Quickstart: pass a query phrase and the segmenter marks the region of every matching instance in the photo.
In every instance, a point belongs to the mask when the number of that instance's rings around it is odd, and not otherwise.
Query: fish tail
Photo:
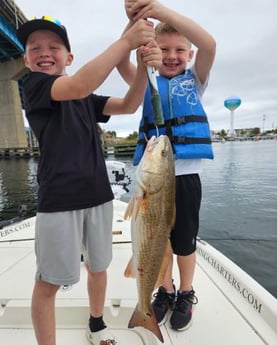
[[[151,315],[148,316],[143,314],[139,309],[137,305],[130,319],[128,326],[128,328],[141,327],[142,327],[150,331],[155,334],[158,339],[163,343],[164,342],[162,333],[156,320],[153,310],[151,308]]]

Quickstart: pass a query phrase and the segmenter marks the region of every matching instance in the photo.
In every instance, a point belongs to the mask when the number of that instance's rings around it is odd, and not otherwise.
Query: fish
[[[138,303],[129,321],[128,328],[143,327],[154,333],[162,343],[163,337],[155,317],[151,303],[152,294],[156,286],[157,279],[162,273],[160,272],[164,256],[168,249],[170,232],[175,222],[175,174],[174,157],[171,144],[167,135],[161,135],[157,137],[153,136],[148,142],[143,155],[135,173],[136,186],[135,191],[127,207],[124,217],[126,219],[131,218],[132,257],[125,271],[125,276],[129,275],[129,271],[133,269],[136,279],[138,298]]]

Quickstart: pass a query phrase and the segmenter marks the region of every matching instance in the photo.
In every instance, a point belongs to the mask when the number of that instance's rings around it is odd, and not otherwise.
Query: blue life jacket
[[[173,146],[173,150],[175,155],[175,159],[199,159],[204,158],[213,159],[213,153],[209,126],[207,116],[199,99],[195,83],[195,78],[193,74],[189,69],[182,74],[170,79],[162,76],[157,77],[159,92],[161,98],[164,120],[164,124],[158,127],[155,124],[153,110],[151,100],[151,94],[149,84],[146,91],[143,107],[143,115],[140,123],[138,141],[134,156],[134,165],[138,164],[143,154],[148,139],[154,136],[165,134],[168,136]]]

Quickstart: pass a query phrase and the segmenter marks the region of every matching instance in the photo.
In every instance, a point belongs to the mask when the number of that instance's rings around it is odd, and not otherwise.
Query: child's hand
[[[138,48],[139,46],[146,45],[151,41],[155,39],[155,35],[154,24],[150,21],[146,21],[141,19],[134,23],[134,24],[129,30],[124,33],[121,39],[126,40],[128,42],[130,50],[132,50]]]
[[[133,20],[134,14],[132,11],[132,7],[135,1],[136,0],[125,0],[124,3],[125,10],[127,17],[131,20]]]
[[[125,0],[125,10],[127,15],[130,20],[146,19],[149,18],[160,19],[159,14],[165,7],[155,0]]]
[[[155,69],[159,69],[159,68],[162,64],[162,54],[161,50],[156,42],[157,41],[151,40],[147,45],[139,47],[137,51],[137,59],[138,65],[144,64],[142,65],[147,66],[154,67]]]

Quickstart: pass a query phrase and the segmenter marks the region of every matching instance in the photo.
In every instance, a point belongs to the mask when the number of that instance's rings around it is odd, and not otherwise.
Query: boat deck
[[[234,295],[234,281],[230,282],[230,277],[222,274],[224,266],[227,272],[228,267],[223,264],[212,273],[208,271],[209,266],[217,266],[212,259],[217,252],[209,252],[205,254],[207,244],[199,242],[198,260],[194,282],[194,286],[199,302],[194,308],[193,323],[186,331],[180,332],[173,331],[166,322],[161,328],[164,339],[164,344],[180,345],[189,344],[237,345],[244,344],[250,345],[277,344],[277,303],[275,298],[258,286],[257,296],[252,294],[249,287],[244,291],[245,297],[241,298],[241,293],[231,301],[229,297]],[[27,345],[36,344],[30,316],[31,293],[33,288],[35,267],[35,257],[33,249],[33,240],[19,242],[0,242],[0,338],[3,345],[14,344]],[[124,221],[119,207],[117,211],[113,230],[123,232],[119,235],[114,235],[114,250],[113,259],[108,271],[108,284],[104,318],[119,341],[120,345],[161,344],[155,336],[142,328],[128,329],[128,322],[137,301],[136,282],[123,276],[124,269],[131,255],[130,235],[128,222]],[[86,292],[86,271],[81,263],[81,281],[70,290],[58,292],[56,304],[57,338],[57,345],[89,345],[85,332],[89,313],[88,300]],[[22,237],[30,238],[30,231],[26,230]],[[260,288],[264,298],[259,304]],[[217,276],[218,272],[223,278],[219,283]],[[265,316],[261,316],[262,308],[266,309]],[[177,273],[175,283],[178,285]],[[236,279],[237,285],[240,280]],[[250,311],[252,316],[248,317]]]

